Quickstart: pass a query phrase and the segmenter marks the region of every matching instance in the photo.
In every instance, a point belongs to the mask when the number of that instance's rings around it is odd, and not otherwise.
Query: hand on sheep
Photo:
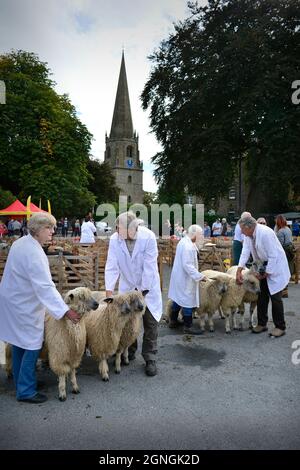
[[[113,297],[113,291],[107,290],[106,291],[106,298],[110,298]]]
[[[243,281],[242,268],[238,268],[237,272],[236,273],[236,283],[239,285],[243,284]]]
[[[74,323],[78,323],[81,317],[77,312],[71,309],[67,311],[65,315]]]

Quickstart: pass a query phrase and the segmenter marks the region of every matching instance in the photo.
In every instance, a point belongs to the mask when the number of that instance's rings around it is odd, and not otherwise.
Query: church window
[[[132,183],[132,176],[128,176],[128,183]]]
[[[133,148],[132,146],[128,146],[127,149],[127,158],[132,158],[133,156]]]
[[[130,195],[128,195],[128,203],[131,203],[132,201],[132,199]]]
[[[107,147],[107,149],[106,153],[108,160],[111,156],[111,151],[110,147]]]

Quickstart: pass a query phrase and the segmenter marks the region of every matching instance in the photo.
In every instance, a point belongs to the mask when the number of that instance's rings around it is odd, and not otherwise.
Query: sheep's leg
[[[249,328],[252,329],[253,329],[254,325],[253,323],[254,311],[257,305],[257,302],[251,302],[250,305],[250,311],[249,324]]]
[[[221,319],[225,319],[226,318],[223,312],[222,307],[220,307],[218,308],[219,314]]]
[[[64,374],[59,376],[59,383],[58,387],[59,391],[59,400],[61,401],[65,401],[66,399],[66,374],[65,376]]]
[[[116,352],[115,361],[115,373],[119,374],[121,371],[121,352]]]
[[[200,329],[203,331],[205,331],[205,314],[201,314],[199,320]]]
[[[244,330],[244,313],[245,309],[244,307],[244,303],[242,302],[239,307],[238,313],[240,314],[240,323],[239,330],[242,331]]]
[[[238,330],[237,321],[236,314],[236,310],[237,309],[233,308],[231,310],[231,315],[232,319],[233,327],[234,330]]]
[[[210,332],[214,332],[214,326],[213,317],[213,313],[209,312],[211,313],[208,313],[208,320],[209,330]]]
[[[109,369],[106,358],[99,361],[99,372],[101,376],[103,381],[109,381]]]
[[[129,365],[128,350],[128,346],[123,352],[123,361],[124,365]]]
[[[72,386],[72,392],[73,394],[77,394],[81,392],[80,391],[77,382],[76,373],[76,369],[71,369],[71,373],[70,378]]]
[[[230,318],[231,314],[230,311],[227,310],[223,311],[223,312],[225,316],[225,330],[227,334],[230,334],[231,332],[230,322]]]

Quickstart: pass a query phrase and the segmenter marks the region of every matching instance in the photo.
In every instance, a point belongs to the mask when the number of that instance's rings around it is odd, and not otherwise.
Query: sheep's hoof
[[[210,328],[209,330],[212,334],[214,332],[214,328]]]
[[[80,390],[78,389],[73,389],[72,392],[74,394],[79,394],[80,392]]]
[[[249,329],[252,330],[253,329],[253,325],[251,324],[249,324]]]
[[[233,327],[233,330],[239,330],[239,327],[235,326],[237,327]]]
[[[231,334],[231,330],[227,330],[226,333],[227,334]]]
[[[119,370],[115,369],[115,372],[116,374],[120,374],[121,370]]]
[[[105,382],[108,382],[109,381],[109,377],[105,377],[107,376],[103,377],[102,376],[102,380]]]
[[[59,396],[59,401],[63,402],[66,401],[66,396]]]

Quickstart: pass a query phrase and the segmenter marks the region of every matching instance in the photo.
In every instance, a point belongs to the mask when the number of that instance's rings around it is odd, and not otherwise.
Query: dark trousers
[[[269,290],[266,278],[260,281],[260,287],[261,291],[258,297],[257,309],[258,325],[266,326],[268,319],[268,309],[269,299],[271,299],[272,307],[272,316],[275,327],[281,330],[285,330],[286,327],[284,317],[284,309],[282,299],[282,295],[281,291],[271,295]]]
[[[157,353],[157,347],[158,327],[158,323],[151,313],[147,307],[145,313],[143,316],[143,323],[144,331],[142,349],[142,355],[145,361],[151,360],[155,360],[155,357]],[[136,340],[129,348],[129,353],[135,353],[137,349],[138,344]]]
[[[233,242],[232,249],[232,253],[233,265],[235,266],[239,264],[239,261],[242,250],[242,246],[243,246],[241,242],[237,240],[234,240]]]

